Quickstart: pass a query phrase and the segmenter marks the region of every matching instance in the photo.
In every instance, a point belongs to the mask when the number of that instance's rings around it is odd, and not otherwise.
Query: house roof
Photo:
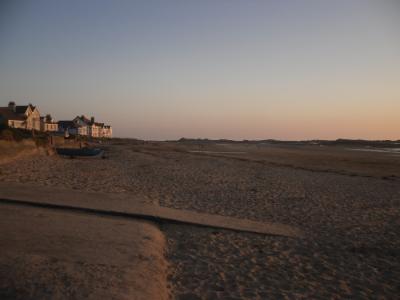
[[[29,107],[33,110],[35,110],[36,107],[30,104],[29,105],[15,106],[15,110],[14,111],[9,107],[0,107],[0,115],[4,118],[10,120],[17,120],[21,121],[26,120],[26,118],[25,114]]]
[[[17,113],[11,110],[10,108],[6,107],[0,107],[0,115],[4,118],[10,120],[22,120],[20,121],[26,120],[26,116],[22,113],[22,114]]]
[[[80,117],[82,121],[86,123],[90,123],[92,121],[85,116],[83,115]]]
[[[47,116],[42,116],[40,117],[41,121],[47,124],[57,124],[56,120],[55,122],[54,120],[51,116],[50,114],[45,115]]]
[[[68,121],[70,120],[66,121],[58,121],[58,125],[61,127],[66,128],[76,128],[76,124],[72,121]]]
[[[15,113],[18,114],[24,114],[28,108],[30,106],[28,105],[24,106],[15,106]]]
[[[85,123],[90,123],[90,120],[83,115],[79,116],[77,116],[73,119],[75,120],[79,120]]]
[[[52,121],[48,121],[44,119],[43,121],[42,119],[43,123],[48,124],[57,124],[60,122]]]

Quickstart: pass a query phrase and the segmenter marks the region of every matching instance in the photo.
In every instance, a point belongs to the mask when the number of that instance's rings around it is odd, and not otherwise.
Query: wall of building
[[[40,113],[39,112],[36,108],[32,111],[29,107],[26,113],[27,118],[26,123],[26,129],[31,130],[33,129],[36,130],[40,131],[41,127]]]
[[[103,128],[102,132],[102,136],[107,138],[111,138],[112,136],[112,131],[111,127],[109,128]]]
[[[44,123],[44,126],[42,130],[48,132],[57,132],[58,130],[58,124],[56,123]]]
[[[12,128],[25,129],[26,129],[26,125],[24,121],[14,120],[8,120],[8,126]]]
[[[78,134],[83,136],[87,136],[88,134],[88,127],[86,126],[80,126],[82,127],[78,127]]]

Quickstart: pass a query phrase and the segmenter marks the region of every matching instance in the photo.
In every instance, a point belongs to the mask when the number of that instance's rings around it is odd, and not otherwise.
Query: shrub
[[[3,129],[8,129],[8,128],[7,124],[6,124],[0,120],[0,131],[5,130]]]
[[[13,132],[9,129],[3,129],[2,131],[1,129],[0,135],[0,139],[3,140],[10,141],[14,141],[14,136]]]
[[[46,133],[40,132],[36,132],[32,135],[32,131],[28,130],[12,128],[8,128],[6,129],[0,130],[0,140],[13,141],[21,142],[22,141],[27,140],[34,141],[37,147],[38,146],[47,146],[48,144],[48,134]]]
[[[48,145],[48,140],[46,136],[35,136],[33,139],[36,145],[36,146],[40,147],[44,147]]]

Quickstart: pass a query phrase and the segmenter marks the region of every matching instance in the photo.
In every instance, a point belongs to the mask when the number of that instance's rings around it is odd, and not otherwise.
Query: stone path
[[[115,195],[111,194],[58,189],[31,185],[12,183],[0,183],[0,202],[9,204],[25,205],[57,209],[61,209],[74,210],[89,213],[146,219],[151,221],[164,222],[169,222],[219,228],[245,232],[292,237],[302,237],[301,231],[294,227],[277,223],[261,222],[210,214],[202,213],[186,210],[163,207],[153,204],[145,203],[139,199],[135,199],[135,195],[123,194]]]

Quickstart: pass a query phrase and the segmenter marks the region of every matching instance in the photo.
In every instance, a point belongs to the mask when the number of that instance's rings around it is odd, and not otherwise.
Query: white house
[[[9,102],[8,107],[0,107],[0,123],[6,124],[8,126],[13,128],[17,128],[31,130],[35,130],[40,131],[41,127],[40,112],[36,107],[31,104],[26,105],[22,106],[18,106],[13,102]]]
[[[108,125],[104,125],[106,126],[103,126],[102,136],[107,138],[111,138],[112,136],[112,127]]]
[[[58,130],[58,124],[49,114],[44,117],[41,117],[41,131],[48,132],[57,132]]]
[[[90,119],[89,119],[83,115],[75,117],[72,121],[59,121],[59,131],[63,132],[68,131],[69,134],[87,136],[98,138],[104,137],[108,138],[112,138],[112,130],[111,126],[105,125],[102,123],[95,122],[94,116]]]

